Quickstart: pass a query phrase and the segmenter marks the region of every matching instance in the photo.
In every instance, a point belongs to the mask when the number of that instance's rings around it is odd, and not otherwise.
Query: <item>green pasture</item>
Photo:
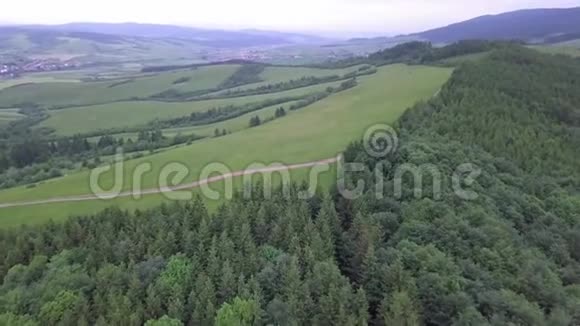
[[[144,63],[151,61],[157,61],[156,65],[171,64],[187,58],[188,62],[195,61],[202,61],[203,57],[207,54],[208,48],[199,44],[194,41],[173,39],[169,40],[125,37],[121,39],[115,37],[113,41],[101,41],[64,34],[60,36],[38,38],[26,32],[16,32],[4,36],[2,46],[0,50],[0,54],[11,55],[25,55],[36,58],[58,58],[64,60],[74,57],[76,61],[88,64],[103,64],[135,62]]]
[[[563,43],[546,46],[532,46],[531,48],[535,49],[541,52],[552,54],[559,54],[568,55],[574,57],[580,57],[580,48],[579,43]]]
[[[0,91],[0,105],[5,107],[16,106],[23,103],[33,103],[46,108],[50,108],[62,106],[80,106],[107,103],[151,96],[172,89],[180,91],[195,91],[214,88],[234,73],[240,67],[236,65],[217,65],[170,72],[164,72],[158,74],[125,79],[76,83],[68,83],[56,82],[25,84]],[[190,78],[185,83],[175,83],[184,78]]]
[[[392,65],[381,68],[377,74],[360,78],[360,86],[334,95],[286,117],[255,128],[246,129],[225,137],[205,139],[188,146],[184,146],[147,157],[126,162],[122,165],[122,189],[130,190],[134,180],[132,176],[137,167],[150,163],[153,169],[143,175],[141,187],[146,189],[158,186],[159,173],[168,163],[181,163],[189,169],[189,174],[179,183],[184,183],[198,179],[204,167],[213,162],[220,162],[233,171],[241,170],[256,162],[267,163],[280,162],[288,164],[306,162],[333,157],[343,150],[353,140],[360,139],[368,127],[378,123],[392,123],[409,107],[419,100],[431,97],[449,77],[453,70],[445,68],[418,66]],[[0,209],[0,225],[11,225],[29,222],[39,223],[47,220],[63,218],[73,213],[88,213],[108,205],[117,204],[124,208],[142,207],[126,198],[115,201],[67,203],[4,209]],[[0,191],[0,203],[36,200],[90,193],[89,172],[85,171],[47,182],[34,188],[21,187]],[[113,184],[114,174],[110,171],[100,176],[100,184],[105,189]],[[145,198],[146,205],[156,201]]]
[[[99,105],[54,110],[50,112],[50,118],[42,122],[39,126],[54,129],[57,135],[70,135],[114,128],[123,128],[143,125],[157,119],[167,119],[176,118],[222,106],[231,105],[239,105],[251,103],[258,103],[268,99],[306,95],[322,91],[331,86],[338,86],[339,82],[321,84],[283,92],[235,98],[185,102],[137,101],[117,102]]]
[[[3,125],[7,124],[10,122],[18,120],[25,117],[25,116],[20,113],[18,109],[0,109],[0,126]]]
[[[135,63],[128,63],[124,64],[118,64],[91,66],[73,70],[50,71],[46,72],[37,72],[29,74],[30,77],[51,77],[55,79],[75,79],[80,80],[89,79],[103,79],[101,80],[112,79],[129,78],[148,75],[141,72],[143,65]]]
[[[580,48],[580,39],[576,39],[572,40],[556,44],[557,45],[563,46],[570,47]]]
[[[462,64],[462,63],[474,61],[482,59],[487,56],[491,52],[483,52],[479,53],[476,53],[457,56],[441,60],[440,63],[445,64],[443,65],[456,66]]]
[[[297,80],[304,77],[327,77],[336,75],[343,76],[348,73],[357,72],[359,68],[360,68],[366,65],[356,65],[358,66],[340,69],[325,69],[301,67],[290,67],[274,66],[266,67],[260,75],[262,82],[254,83],[234,88],[213,93],[209,95],[217,95],[225,93],[228,91],[235,91],[246,90],[292,80]]]
[[[58,79],[53,77],[47,76],[26,76],[26,77],[11,79],[3,79],[5,80],[0,79],[0,90],[5,90],[3,89],[9,88],[20,85],[33,84],[58,83],[77,83],[81,82],[77,79]],[[0,100],[2,95],[0,94]]]
[[[211,137],[215,135],[215,130],[225,130],[231,133],[237,132],[249,128],[249,120],[253,117],[258,116],[262,122],[275,117],[275,111],[281,107],[285,109],[287,115],[296,113],[288,108],[293,104],[299,101],[290,101],[285,103],[265,108],[254,112],[248,113],[236,118],[224,121],[206,125],[189,127],[171,128],[163,129],[163,135],[167,137],[173,137],[180,134],[183,135],[189,135],[193,134],[201,136]],[[135,140],[137,137],[137,133],[127,133],[123,134],[118,134],[114,137],[127,139],[128,138]]]
[[[113,206],[132,211],[138,209],[142,210],[156,207],[162,203],[171,204],[172,202],[163,194],[154,194],[139,198],[127,197],[104,201],[100,200],[81,202],[41,204],[32,209],[28,207],[17,207],[0,209],[0,228],[8,228],[17,227],[23,224],[42,224],[50,221],[59,222],[71,217],[89,215]],[[225,189],[226,185],[235,192],[244,187],[244,177],[237,177],[224,181],[216,182],[209,185],[205,191],[200,188],[180,191],[180,195],[186,194],[192,198],[199,196],[204,199],[205,205],[210,211],[214,211],[227,200]],[[317,190],[327,189],[337,179],[336,164],[330,164],[327,169],[316,174],[309,168],[289,171],[290,180],[297,185],[314,180]],[[283,174],[275,172],[271,176],[271,183],[275,189],[280,186]],[[263,184],[264,180],[263,175],[256,174],[249,177],[246,181],[251,180],[252,184]],[[208,198],[204,195],[207,191],[219,193],[218,198],[212,199]]]

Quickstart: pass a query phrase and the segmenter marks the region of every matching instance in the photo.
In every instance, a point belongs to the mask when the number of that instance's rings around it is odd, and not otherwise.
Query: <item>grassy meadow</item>
[[[258,76],[263,80],[262,82],[254,83],[233,88],[228,90],[215,92],[209,95],[217,95],[222,94],[228,91],[238,91],[258,88],[259,87],[291,80],[297,80],[303,77],[317,77],[317,78],[333,76],[335,75],[342,76],[349,73],[358,71],[358,69],[366,65],[359,65],[342,69],[323,69],[300,67],[294,67],[272,66],[266,67],[262,73]]]
[[[12,79],[3,79],[5,80],[0,79],[0,90],[1,90],[18,86],[25,87],[21,85],[39,84],[50,83],[78,83],[81,81],[77,79],[62,79],[56,78],[49,76],[32,76],[30,77],[24,77]]]
[[[491,52],[484,52],[480,53],[476,53],[464,55],[457,56],[441,60],[440,62],[445,65],[454,66],[456,66],[466,62],[474,61],[482,59],[487,56]]]
[[[10,123],[10,122],[18,120],[24,118],[25,116],[18,112],[20,110],[16,109],[0,109],[0,126]]]
[[[22,84],[16,87],[11,87],[0,91],[0,106],[7,107],[15,107],[23,103],[34,103],[46,108],[91,105],[151,96],[172,89],[180,91],[195,91],[214,88],[234,73],[240,67],[237,65],[218,65],[190,69],[136,77],[111,80],[79,83],[63,83],[61,79],[51,82]],[[181,84],[177,81],[189,79]]]
[[[562,43],[546,46],[532,46],[532,48],[541,52],[551,54],[561,54],[570,56],[575,57],[580,57],[580,44],[579,40],[574,42],[566,43]]]
[[[282,92],[233,98],[185,102],[139,101],[115,102],[106,104],[72,108],[51,111],[48,119],[42,122],[39,126],[54,129],[57,135],[73,135],[79,133],[87,133],[107,129],[129,127],[143,125],[157,119],[167,119],[176,118],[188,115],[194,112],[202,112],[214,108],[229,105],[238,105],[256,103],[269,99],[300,96],[316,93],[324,90],[330,86],[338,86],[341,82],[332,82]]]
[[[263,121],[274,118],[276,110],[281,107],[285,109],[287,115],[294,114],[295,112],[289,110],[289,107],[298,101],[290,101],[285,103],[265,108],[254,112],[248,113],[236,118],[220,122],[204,125],[191,127],[173,128],[163,129],[163,135],[167,137],[173,137],[179,134],[185,135],[194,134],[209,137],[213,136],[216,129],[221,130],[225,130],[231,133],[237,132],[248,128],[250,118],[257,116]],[[132,137],[137,137],[135,133]]]
[[[392,65],[380,68],[376,74],[359,78],[359,86],[327,98],[286,116],[255,128],[245,129],[225,137],[205,139],[192,144],[139,159],[128,161],[124,163],[123,190],[129,190],[132,184],[131,174],[141,163],[151,163],[153,168],[143,176],[142,189],[157,187],[159,171],[168,163],[179,162],[188,167],[190,173],[181,183],[197,180],[202,170],[209,162],[220,162],[225,164],[233,171],[244,169],[252,162],[280,162],[288,164],[313,161],[335,156],[352,141],[361,138],[367,128],[377,123],[392,123],[409,107],[419,100],[433,96],[450,75],[452,69],[420,66]],[[50,218],[64,218],[72,213],[87,213],[112,204],[129,209],[143,206],[127,198],[111,201],[78,202],[0,209],[0,225],[8,226],[26,222],[34,223],[45,221]],[[33,188],[21,187],[0,191],[0,202],[12,202],[36,200],[90,193],[88,170],[40,184]],[[128,116],[143,115],[142,102],[123,117],[115,116],[115,110],[111,107],[108,119],[121,120]],[[113,178],[112,172],[103,175],[101,180],[104,187],[112,184]],[[157,194],[143,200],[146,206],[156,201]],[[84,113],[76,119],[86,118],[89,109],[77,109]],[[300,89],[289,92],[304,91]],[[193,103],[175,105],[192,105]]]

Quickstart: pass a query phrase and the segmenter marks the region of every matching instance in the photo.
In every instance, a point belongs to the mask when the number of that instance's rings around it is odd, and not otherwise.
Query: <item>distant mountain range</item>
[[[11,26],[5,27],[13,30],[17,28],[21,31],[54,33],[62,33],[66,35],[71,33],[75,36],[86,36],[94,39],[97,34],[154,39],[173,39],[195,43],[202,46],[232,48],[262,46],[292,44],[314,44],[326,41],[324,38],[302,34],[254,30],[231,31],[168,25],[132,23],[72,23],[61,25],[33,25]]]
[[[577,38],[580,34],[580,7],[576,8],[558,9],[537,9],[523,10],[494,15],[488,15],[443,27],[414,34],[408,36],[426,40],[436,43],[450,43],[467,39],[478,39],[497,40],[516,39],[529,42],[544,43],[559,42]]]
[[[234,59],[261,59],[253,53],[255,49],[263,50],[282,46],[307,45],[307,46],[331,42],[321,37],[292,33],[253,30],[233,31],[205,29],[167,25],[127,23],[116,24],[106,23],[72,23],[61,25],[12,25],[0,26],[0,62],[11,62],[26,58],[40,59],[45,58],[73,59],[83,65],[106,63],[158,61],[153,64],[204,62]]]
[[[322,61],[339,57],[360,56],[410,41],[428,41],[438,44],[470,39],[503,40],[519,40],[535,43],[557,43],[580,39],[580,7],[565,9],[542,9],[522,10],[496,15],[484,16],[428,31],[395,37],[358,38],[345,41],[341,41],[310,35],[274,31],[246,30],[234,31],[167,25],[132,23],[73,23],[61,25],[12,25],[0,26],[0,61],[8,62],[21,58],[59,58],[63,60],[74,58],[84,64],[130,62],[142,63],[148,61],[155,65],[169,64],[183,64],[240,59],[261,61],[276,60],[282,56],[286,60],[302,59],[317,55],[317,60]],[[284,46],[283,50],[276,49]]]

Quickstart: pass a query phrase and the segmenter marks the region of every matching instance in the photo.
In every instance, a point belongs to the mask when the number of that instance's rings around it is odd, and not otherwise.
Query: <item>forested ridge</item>
[[[437,98],[410,109],[399,121],[400,149],[382,158],[369,157],[360,141],[351,145],[345,152],[346,161],[366,163],[366,171],[347,175],[347,185],[365,179],[367,188],[363,197],[348,201],[335,189],[306,201],[296,199],[297,185],[286,198],[280,190],[269,200],[255,192],[252,200],[239,196],[213,213],[208,213],[200,199],[132,214],[112,208],[94,216],[73,218],[65,223],[0,231],[0,325],[327,325],[580,325],[580,138],[578,121],[580,62],[562,57],[557,58],[518,47],[512,47],[496,51],[482,61],[467,63],[458,68]],[[414,197],[415,186],[410,177],[403,180],[402,198],[396,199],[392,191],[395,168],[404,164],[430,164],[447,177],[462,163],[471,163],[483,171],[470,188],[479,195],[475,200],[461,200],[453,191],[451,181],[445,178],[439,197],[427,190],[423,198]],[[385,198],[376,199],[375,166],[383,164]],[[428,177],[423,188],[431,189]]]
[[[516,41],[498,41],[476,40],[463,40],[442,47],[438,47],[429,42],[419,41],[406,42],[371,54],[365,57],[354,57],[337,61],[332,61],[319,65],[319,67],[326,68],[349,67],[362,64],[380,66],[397,63],[416,64],[450,65],[443,60],[462,56],[488,52],[489,51],[507,48],[511,48],[523,43]]]

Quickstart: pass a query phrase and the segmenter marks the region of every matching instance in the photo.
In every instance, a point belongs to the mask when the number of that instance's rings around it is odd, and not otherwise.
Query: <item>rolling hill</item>
[[[497,40],[516,39],[541,43],[544,39],[558,36],[558,40],[576,38],[580,32],[580,7],[576,8],[556,9],[537,9],[523,10],[494,15],[488,15],[443,27],[410,35],[414,37],[418,37],[436,43],[450,43],[467,39],[480,39]]]
[[[192,41],[184,40],[152,38],[118,35],[102,34],[91,32],[66,31],[16,26],[0,27],[0,57],[8,58],[12,57],[33,59],[54,58],[65,60],[75,58],[80,61],[91,63],[125,61],[146,61],[151,59],[188,57],[192,59],[201,57],[207,48]]]
[[[251,30],[233,31],[214,29],[207,29],[181,26],[152,24],[130,23],[70,23],[62,25],[37,25],[23,26],[23,28],[44,31],[55,31],[69,33],[87,33],[91,35],[103,34],[110,35],[142,38],[163,39],[174,39],[192,42],[203,46],[223,48],[233,48],[292,44],[313,43],[319,43],[326,40],[320,37],[299,34],[270,31]]]
[[[60,59],[65,61],[73,58],[83,64],[115,63],[124,62],[156,62],[156,64],[171,63],[219,61],[225,58],[239,58],[240,52],[247,49],[268,48],[284,46],[303,46],[310,47],[326,40],[315,36],[268,31],[249,30],[243,31],[234,31],[216,30],[166,25],[128,23],[118,24],[94,23],[72,23],[63,25],[38,25],[0,26],[0,62],[11,62],[17,59]]]

